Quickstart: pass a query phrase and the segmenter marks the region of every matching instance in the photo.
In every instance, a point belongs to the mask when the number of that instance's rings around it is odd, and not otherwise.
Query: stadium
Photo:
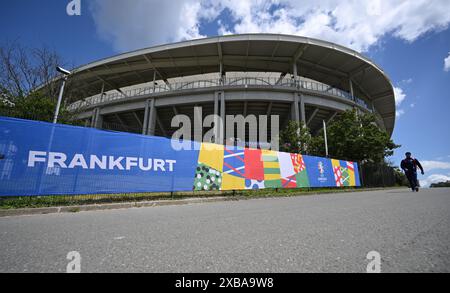
[[[171,126],[172,119],[175,115],[182,114],[194,119],[195,115],[206,116],[216,114],[223,118],[227,115],[279,115],[281,130],[291,120],[304,122],[314,135],[323,127],[323,120],[328,123],[345,110],[354,108],[362,112],[371,112],[375,114],[378,126],[392,135],[395,122],[395,102],[393,86],[384,71],[363,55],[345,47],[325,41],[297,36],[265,34],[246,34],[207,38],[158,46],[130,52],[88,64],[74,70],[70,76],[71,95],[69,108],[84,125],[89,127],[167,137],[171,137],[176,129]],[[195,110],[196,105],[203,108],[201,112]]]

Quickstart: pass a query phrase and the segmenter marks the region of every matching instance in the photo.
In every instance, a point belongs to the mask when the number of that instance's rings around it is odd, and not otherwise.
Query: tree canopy
[[[59,92],[59,84],[55,83],[48,82],[57,76],[56,66],[64,64],[61,57],[55,52],[44,47],[40,48],[30,48],[24,47],[16,42],[3,44],[0,48],[0,115],[26,119],[52,122]],[[71,123],[73,115],[66,110],[66,104],[63,100],[60,111],[58,122],[63,123]],[[66,85],[65,96],[65,101],[70,100],[70,89]],[[36,91],[37,87],[44,84],[50,84],[41,90]]]
[[[434,183],[429,187],[434,188],[439,188],[450,187],[450,181],[447,181],[445,182]]]
[[[0,94],[14,103],[14,99],[28,96],[34,89],[43,84],[48,84],[50,80],[57,76],[56,67],[65,65],[61,57],[55,52],[45,47],[35,48],[24,47],[19,42],[7,42],[0,47]],[[56,96],[59,89],[57,86],[50,84],[46,89],[46,94],[53,97]]]
[[[0,115],[32,120],[35,120],[47,122],[52,122],[57,101],[53,98],[40,92],[34,92],[24,97],[16,97],[14,100],[14,104],[6,103],[0,103]],[[73,114],[71,113],[62,104],[59,114],[58,123],[72,124],[73,120]]]
[[[388,134],[384,130],[380,129],[376,123],[376,116],[370,113],[357,113],[356,110],[348,110],[337,116],[327,127],[327,136],[328,140],[329,156],[335,158],[352,161],[380,163],[384,161],[385,157],[391,156],[394,150],[400,146],[395,144]],[[318,156],[325,156],[325,147],[323,131],[322,129],[316,137],[311,136],[309,129],[300,123],[292,122],[280,133],[281,151],[294,152]]]
[[[309,129],[305,126],[303,122],[290,121],[287,126],[280,134],[280,148],[283,152],[296,153],[307,153],[309,144],[311,143],[311,135]]]

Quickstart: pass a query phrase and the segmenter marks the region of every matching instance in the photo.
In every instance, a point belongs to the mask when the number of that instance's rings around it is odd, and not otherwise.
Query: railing
[[[206,80],[202,80],[187,82],[178,82],[176,83],[145,87],[127,90],[122,93],[119,92],[93,96],[80,101],[75,102],[68,107],[69,110],[75,110],[80,109],[101,103],[124,99],[130,97],[140,96],[175,91],[216,87],[226,87],[230,88],[234,87],[253,86],[279,87],[294,88],[324,93],[354,101],[359,105],[370,111],[372,111],[364,100],[356,97],[353,99],[350,93],[330,86],[322,83],[310,81],[298,80],[287,78],[283,79],[270,77],[259,78],[255,77],[243,77],[239,78],[214,79]]]

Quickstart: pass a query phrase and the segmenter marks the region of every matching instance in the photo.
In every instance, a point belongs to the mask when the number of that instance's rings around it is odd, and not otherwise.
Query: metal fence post
[[[385,172],[385,166],[381,165],[378,165],[382,168],[380,168],[382,172],[382,175],[381,173],[383,187],[386,187]]]
[[[361,183],[361,187],[366,187],[364,186],[365,182],[364,178],[363,165],[361,161],[359,164],[360,168],[359,169],[359,174]]]

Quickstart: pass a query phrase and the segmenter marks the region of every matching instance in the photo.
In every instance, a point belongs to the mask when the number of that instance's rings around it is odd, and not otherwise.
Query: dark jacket
[[[405,158],[401,163],[401,168],[406,172],[417,172],[417,167],[419,167],[423,174],[424,170],[422,166],[418,160],[414,158]]]

